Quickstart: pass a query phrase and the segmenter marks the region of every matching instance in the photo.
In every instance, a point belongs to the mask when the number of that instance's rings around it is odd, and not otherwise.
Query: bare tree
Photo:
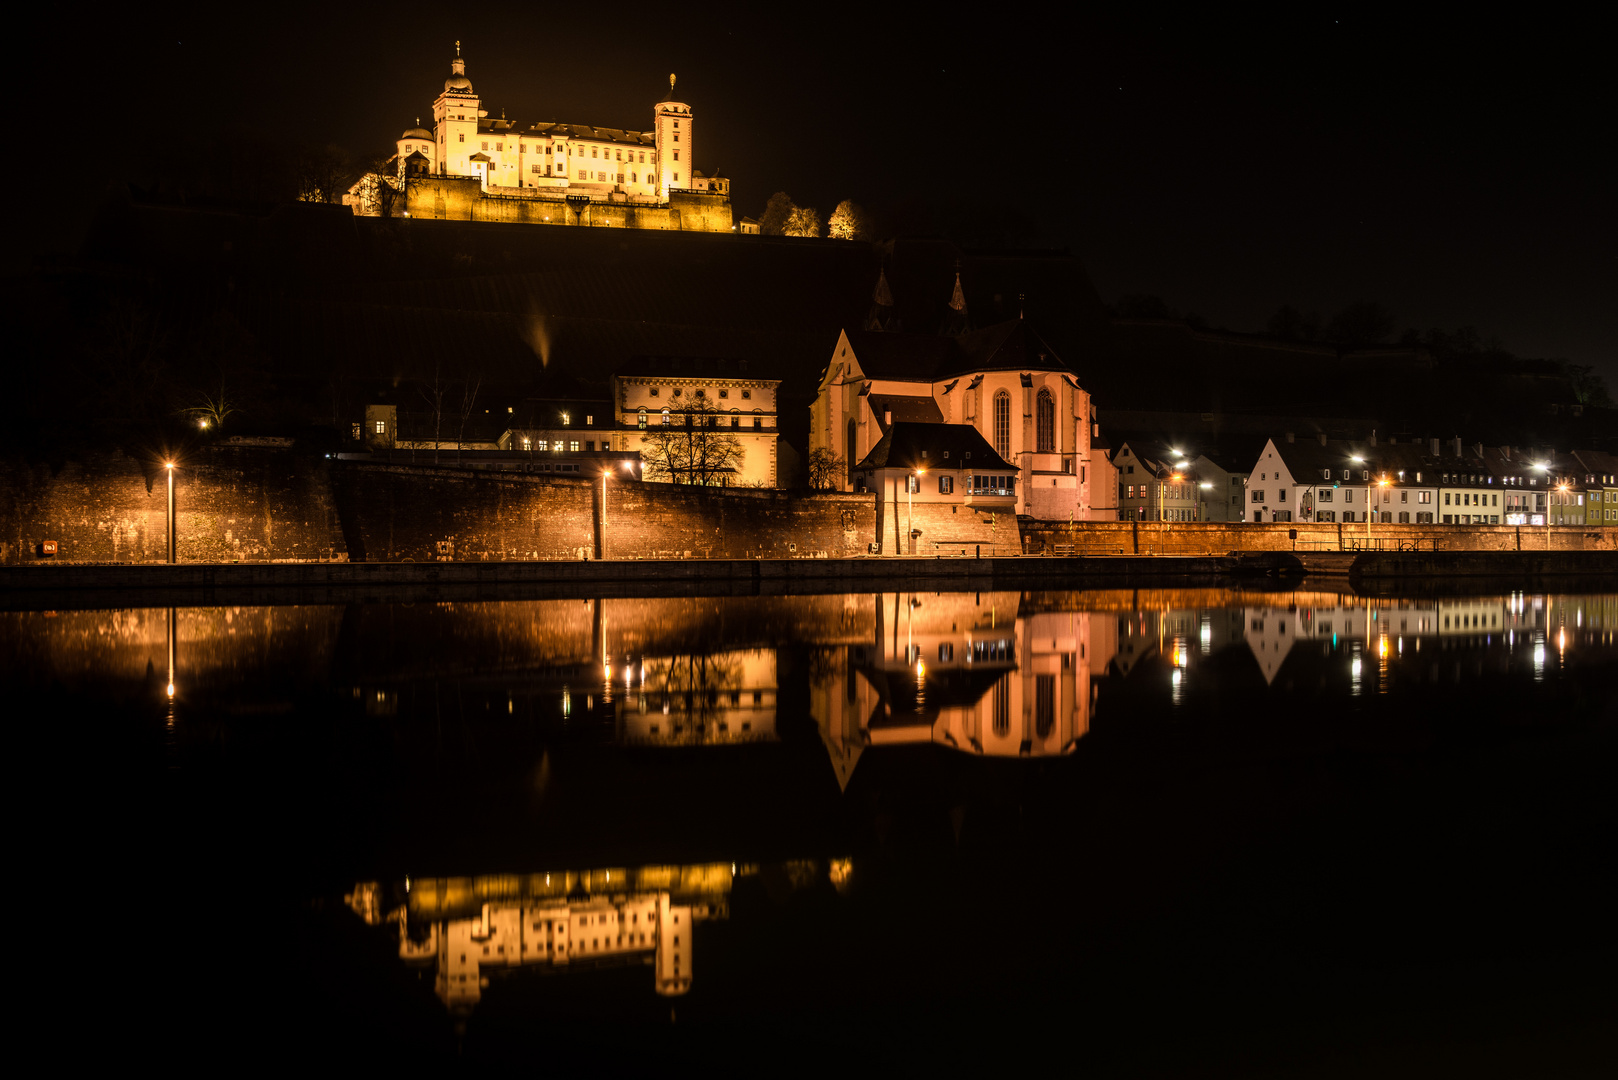
[[[459,410],[459,423],[457,435],[457,465],[461,460],[461,453],[464,443],[464,431],[469,418],[474,410],[477,397],[481,384],[481,376],[468,375],[463,382],[463,395]]]
[[[836,207],[828,222],[828,235],[833,239],[856,240],[864,240],[869,238],[869,229],[866,215],[862,207],[850,200],[844,198]]]
[[[354,169],[347,153],[337,146],[329,144],[325,146],[306,146],[297,153],[295,168],[297,176],[298,200],[306,202],[339,203],[353,182]]]
[[[433,463],[437,464],[446,387],[442,380],[439,364],[435,363],[433,382],[421,384],[420,393],[430,408],[433,418]]]
[[[740,469],[744,455],[740,439],[719,425],[726,417],[703,399],[696,399],[689,404],[670,409],[664,424],[649,427],[644,437],[643,458],[647,469],[655,478],[677,483],[711,486],[727,484],[732,474]]]
[[[222,377],[217,395],[201,392],[197,394],[198,404],[182,409],[183,414],[192,419],[201,430],[221,431],[228,417],[236,414],[240,411],[236,406],[233,398],[227,398],[225,382]]]
[[[845,469],[845,460],[830,449],[818,447],[809,454],[806,464],[809,486],[815,491],[832,491],[838,488]]]
[[[821,221],[817,210],[810,208],[793,208],[785,229],[785,235],[799,237],[819,237],[821,229]]]

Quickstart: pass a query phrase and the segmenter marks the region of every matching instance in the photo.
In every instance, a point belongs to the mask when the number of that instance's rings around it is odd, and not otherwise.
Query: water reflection
[[[709,863],[443,878],[408,878],[390,891],[377,882],[361,882],[343,899],[369,925],[394,927],[400,961],[434,970],[434,991],[453,1015],[464,1019],[480,1001],[494,974],[525,972],[559,973],[635,964],[651,966],[653,990],[664,997],[688,994],[693,982],[696,924],[729,918],[729,898],[737,880],[760,874],[758,864]],[[824,879],[841,892],[851,876],[850,859],[800,860],[770,866],[790,889],[802,889]]]
[[[1103,672],[1117,649],[1111,619],[1080,612],[1022,613],[1020,592],[988,593],[886,593],[875,596],[871,635],[859,643],[822,651],[810,689],[810,707],[840,785],[846,788],[864,748],[905,744],[933,744],[976,755],[1022,758],[1068,754],[1087,730],[1095,694],[1091,684],[1092,667]]]

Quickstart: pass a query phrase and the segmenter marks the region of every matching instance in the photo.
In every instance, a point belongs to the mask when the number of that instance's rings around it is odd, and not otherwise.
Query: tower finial
[[[671,93],[675,87],[676,79],[676,75],[672,73],[669,76],[670,85]]]
[[[458,59],[461,55],[461,42],[457,39],[455,43],[456,51],[456,55]]]

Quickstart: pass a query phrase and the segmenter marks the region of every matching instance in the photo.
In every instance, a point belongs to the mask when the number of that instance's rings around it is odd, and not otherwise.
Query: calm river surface
[[[12,902],[30,1027],[65,1056],[216,1064],[486,1060],[619,1074],[692,1067],[718,1072],[997,1068],[1038,1063],[1103,1075],[1596,1075],[1613,1048],[1615,719],[1618,714],[1618,596],[1520,592],[1377,599],[1336,592],[1146,589],[167,607],[0,612],[0,664],[17,738],[19,870]]]

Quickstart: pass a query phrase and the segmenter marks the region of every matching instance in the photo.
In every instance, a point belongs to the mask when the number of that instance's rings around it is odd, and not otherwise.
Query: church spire
[[[940,329],[941,334],[957,334],[965,332],[970,329],[967,307],[960,276],[959,262],[957,261],[954,289]]]
[[[872,306],[865,322],[864,329],[876,331],[894,330],[899,329],[892,292],[885,276],[885,268],[879,268],[879,277],[873,292]]]

